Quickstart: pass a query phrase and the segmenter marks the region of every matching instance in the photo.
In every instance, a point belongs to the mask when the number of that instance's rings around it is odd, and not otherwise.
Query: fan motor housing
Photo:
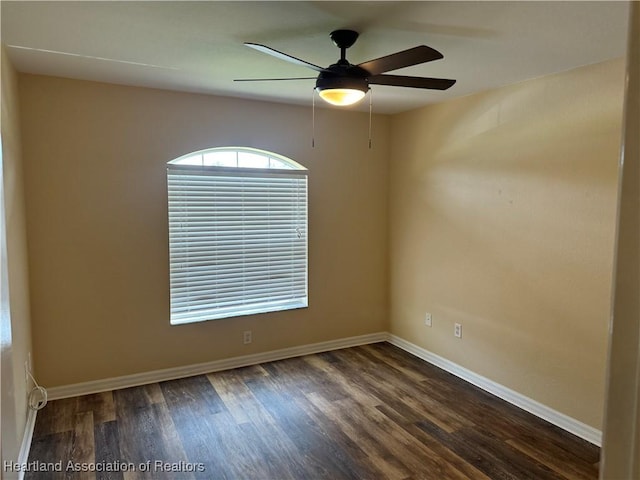
[[[329,72],[322,72],[318,77],[316,83],[316,89],[320,91],[328,89],[354,89],[366,92],[370,89],[366,78],[359,77],[335,75]]]

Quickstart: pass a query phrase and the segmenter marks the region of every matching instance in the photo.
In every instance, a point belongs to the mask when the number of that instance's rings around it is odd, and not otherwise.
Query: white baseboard
[[[287,348],[261,353],[235,357],[220,360],[135,374],[57,387],[48,389],[48,398],[52,400],[90,394],[169,380],[247,366],[289,358],[367,344],[380,342],[388,340],[388,333],[384,332],[370,334]]]
[[[21,465],[27,463],[33,436],[37,414],[37,410],[28,409],[28,414],[24,432],[17,463]],[[18,474],[18,480],[23,480],[24,478],[25,472],[21,470]]]
[[[392,344],[423,360],[440,368],[490,393],[563,429],[598,446],[601,446],[602,432],[573,418],[559,412],[549,407],[465,368],[455,363],[394,335],[389,334],[387,341]]]
[[[601,446],[602,432],[598,430],[476,373],[392,334],[385,332],[370,334],[287,348],[267,352],[160,370],[57,387],[48,390],[48,397],[52,400],[113,390],[236,368],[305,355],[379,342],[386,341],[500,398],[596,445]],[[23,449],[27,456],[35,421],[35,412],[33,412],[33,418],[27,446],[23,440]]]

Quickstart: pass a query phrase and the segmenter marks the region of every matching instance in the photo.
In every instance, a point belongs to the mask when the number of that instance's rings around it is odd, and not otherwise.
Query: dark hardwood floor
[[[60,472],[27,472],[26,479],[76,478],[81,479],[332,479],[597,479],[598,448],[388,344],[380,343],[258,365],[250,367],[50,402],[38,415],[29,460],[64,470]]]

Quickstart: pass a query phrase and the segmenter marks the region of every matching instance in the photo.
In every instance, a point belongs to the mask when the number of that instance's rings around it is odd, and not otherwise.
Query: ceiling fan
[[[324,68],[261,44],[244,43],[249,47],[289,62],[307,67],[320,73],[317,77],[276,78],[268,79],[240,79],[235,81],[271,81],[316,79],[316,89],[324,100],[334,105],[343,106],[354,104],[363,98],[372,84],[427,89],[445,90],[455,84],[456,80],[436,78],[393,75],[387,75],[383,73],[406,67],[424,63],[444,58],[442,54],[435,49],[422,45],[355,65],[351,64],[346,58],[346,50],[353,45],[359,36],[357,31],[341,29],[331,32],[330,37],[334,44],[341,50],[340,58],[336,63]]]

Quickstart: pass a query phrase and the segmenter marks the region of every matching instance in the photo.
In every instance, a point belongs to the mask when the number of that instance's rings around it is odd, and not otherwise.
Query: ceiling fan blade
[[[316,71],[320,72],[324,71],[324,68],[310,63],[287,54],[261,44],[249,43],[244,43],[244,45],[259,51],[289,62],[292,63],[310,68]]]
[[[272,81],[295,80],[316,80],[316,77],[290,77],[286,78],[262,78],[240,79],[234,79],[234,82],[249,82]]]
[[[377,75],[386,72],[391,71],[410,66],[428,62],[440,59],[445,57],[441,53],[434,49],[423,45],[372,60],[357,65],[366,70],[372,75]]]
[[[393,75],[376,75],[368,77],[369,84],[386,85],[393,86],[419,88],[425,89],[446,90],[456,83],[457,80],[436,78],[403,76]]]

